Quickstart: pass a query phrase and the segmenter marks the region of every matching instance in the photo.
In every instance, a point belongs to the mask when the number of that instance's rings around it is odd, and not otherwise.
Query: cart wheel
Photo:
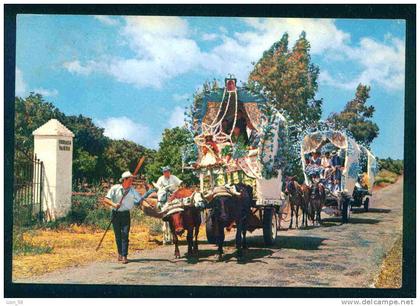
[[[350,218],[351,208],[350,201],[349,197],[345,196],[342,197],[344,197],[343,201],[342,212],[342,223],[348,223],[348,221]]]
[[[364,201],[364,208],[365,212],[368,212],[369,208],[369,203],[370,199],[371,198],[367,197],[366,198]]]
[[[274,208],[266,208],[265,210],[264,208],[263,219],[263,233],[264,241],[266,246],[270,246],[273,245],[277,237],[277,215]]]
[[[207,218],[206,225],[206,234],[207,240],[209,244],[216,244],[217,240],[217,237],[215,233],[215,226],[214,226],[212,218]],[[206,214],[206,217],[207,217],[208,211]]]

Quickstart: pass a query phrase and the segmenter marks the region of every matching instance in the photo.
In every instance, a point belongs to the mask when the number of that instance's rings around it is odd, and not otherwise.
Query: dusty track
[[[341,224],[340,220],[323,215],[324,221],[321,227],[281,231],[274,247],[266,248],[263,243],[262,232],[258,230],[251,234],[249,240],[249,248],[243,262],[238,262],[234,256],[233,244],[231,240],[227,243],[224,262],[216,262],[216,247],[201,241],[199,259],[173,259],[173,246],[166,246],[130,255],[131,262],[126,266],[115,262],[98,262],[86,266],[66,269],[27,279],[18,280],[17,282],[56,283],[99,284],[140,284],[185,285],[252,286],[294,286],[351,287],[371,287],[379,271],[382,260],[402,231],[402,198],[403,182],[401,178],[397,183],[377,191],[371,203],[371,211],[365,213],[356,209],[353,213],[349,224]],[[186,250],[186,246],[181,246],[181,254]]]

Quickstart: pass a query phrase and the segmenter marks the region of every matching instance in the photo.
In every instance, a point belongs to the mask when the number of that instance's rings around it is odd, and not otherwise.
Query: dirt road
[[[402,231],[402,190],[403,182],[401,178],[397,183],[380,190],[374,195],[370,211],[366,213],[357,210],[353,212],[350,224],[341,224],[339,219],[325,216],[323,226],[314,228],[280,231],[276,244],[269,248],[264,247],[261,230],[255,231],[249,238],[249,249],[243,262],[238,263],[233,255],[234,249],[232,241],[228,242],[225,251],[225,261],[217,263],[215,246],[201,242],[199,260],[173,259],[173,246],[163,246],[156,249],[130,255],[131,263],[124,265],[113,262],[98,262],[86,266],[66,269],[28,279],[19,280],[16,282],[95,284],[134,284],[191,285],[244,286],[294,286],[349,287],[371,287],[379,271],[382,260]],[[186,247],[181,245],[181,253],[186,251]]]

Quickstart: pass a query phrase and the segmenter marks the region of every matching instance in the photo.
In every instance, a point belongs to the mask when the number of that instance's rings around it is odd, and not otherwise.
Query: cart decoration
[[[202,191],[228,184],[232,185],[240,182],[248,184],[254,187],[254,195],[260,204],[267,201],[280,203],[284,200],[281,192],[282,180],[282,172],[286,164],[285,157],[285,152],[288,148],[288,127],[285,117],[278,111],[267,103],[267,101],[262,95],[253,93],[244,87],[237,87],[236,78],[230,77],[225,80],[225,87],[205,92],[199,105],[187,112],[187,124],[194,139],[194,144],[184,148],[182,155],[185,167],[193,170],[200,178]],[[234,128],[242,120],[246,120],[248,130],[250,129],[255,142],[246,144],[234,141]]]

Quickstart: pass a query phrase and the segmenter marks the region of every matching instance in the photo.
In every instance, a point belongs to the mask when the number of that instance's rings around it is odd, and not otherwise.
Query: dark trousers
[[[119,255],[123,256],[127,256],[128,252],[129,239],[130,223],[130,211],[112,211],[112,221],[115,237],[117,247]]]

